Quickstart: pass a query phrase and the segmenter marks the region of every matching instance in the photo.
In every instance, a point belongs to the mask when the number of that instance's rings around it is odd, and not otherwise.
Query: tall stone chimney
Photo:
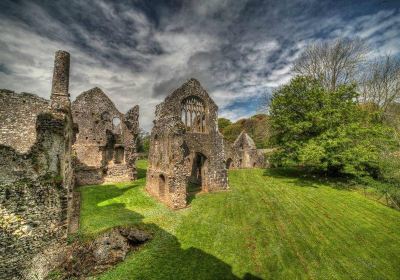
[[[51,101],[51,107],[56,110],[65,112],[70,110],[70,102],[68,88],[69,90],[69,79],[70,59],[70,55],[67,51],[58,50],[55,54],[54,69],[52,82]]]

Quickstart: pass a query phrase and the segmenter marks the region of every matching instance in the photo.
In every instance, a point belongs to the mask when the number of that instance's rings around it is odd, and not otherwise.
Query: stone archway
[[[207,158],[201,153],[200,152],[196,152],[192,161],[191,170],[191,174],[189,180],[189,190],[195,191],[193,190],[195,190],[199,191],[204,189],[205,185],[206,169],[206,164]]]

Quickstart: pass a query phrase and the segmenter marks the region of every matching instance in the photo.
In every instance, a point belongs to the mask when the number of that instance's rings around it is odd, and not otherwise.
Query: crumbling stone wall
[[[251,137],[244,131],[242,131],[233,144],[226,142],[224,146],[225,151],[226,169],[253,168],[261,168],[265,167],[265,156],[263,150],[257,149],[255,144]]]
[[[138,123],[139,107],[135,106],[124,115],[117,110],[114,104],[101,89],[96,87],[83,93],[76,98],[72,105],[73,119],[78,127],[78,131],[74,148],[74,154],[76,162],[75,175],[77,185],[96,184],[107,182],[127,181],[136,179],[136,169],[135,165],[136,157],[136,143],[139,127]]]
[[[156,115],[151,135],[146,190],[172,208],[176,209],[186,207],[188,194],[193,190],[200,190],[206,192],[228,189],[227,172],[225,167],[223,138],[217,129],[218,107],[196,79],[190,79],[166,98],[164,102],[156,106]]]
[[[36,143],[36,120],[38,115],[43,112],[49,111],[49,100],[44,99],[29,93],[24,93],[16,94],[15,92],[8,90],[0,90],[0,115],[1,119],[0,134],[0,142],[1,144],[12,148],[19,153],[27,153],[31,147]]]
[[[50,101],[38,97],[32,94],[19,94],[9,91],[0,91],[0,204],[0,279],[23,279],[25,270],[30,264],[32,257],[52,242],[60,242],[66,237],[72,205],[73,173],[71,150],[73,140],[72,119],[68,92],[69,54],[59,50],[56,54],[54,73],[56,78],[60,72],[65,72],[60,76],[67,77],[62,80],[53,79],[53,89]]]

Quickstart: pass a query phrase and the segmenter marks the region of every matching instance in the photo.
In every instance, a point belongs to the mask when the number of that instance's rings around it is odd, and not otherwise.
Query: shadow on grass
[[[201,186],[201,185],[190,182],[189,182],[187,186],[187,196],[186,201],[187,199],[187,204],[188,206],[195,200],[197,195],[202,191]]]
[[[139,179],[146,178],[146,174],[147,170],[143,168],[139,167],[137,167],[137,178]]]
[[[326,174],[314,172],[310,172],[299,168],[270,168],[265,170],[263,175],[275,178],[284,179],[290,179],[294,185],[301,187],[307,187],[318,188],[322,184],[333,188],[339,190],[352,190],[356,185],[354,178],[348,177],[337,177],[327,176]]]
[[[241,279],[233,274],[231,266],[214,256],[196,248],[182,249],[178,239],[173,235],[167,232],[154,223],[143,223],[144,216],[134,211],[127,209],[125,203],[114,203],[101,206],[106,201],[110,201],[114,198],[122,195],[126,192],[136,187],[134,183],[124,188],[121,188],[114,185],[89,186],[85,194],[92,197],[84,199],[89,205],[83,205],[85,213],[89,211],[90,215],[85,215],[82,217],[92,223],[92,227],[100,227],[102,232],[116,226],[132,226],[140,228],[149,232],[153,235],[153,240],[145,245],[146,249],[140,257],[141,251],[134,252],[135,256],[125,260],[126,263],[121,263],[119,267],[115,268],[117,275],[125,274],[130,279]],[[262,279],[247,272],[242,279]],[[106,272],[112,277],[114,270]],[[92,221],[97,221],[101,223],[99,226]]]

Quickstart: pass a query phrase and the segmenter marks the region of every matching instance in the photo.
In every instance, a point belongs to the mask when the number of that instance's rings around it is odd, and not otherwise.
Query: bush
[[[378,122],[357,104],[357,93],[354,85],[341,85],[334,91],[328,91],[315,79],[300,76],[294,78],[291,82],[274,92],[270,108],[273,133],[272,141],[277,150],[272,159],[274,165],[287,166],[302,166],[312,170],[323,171],[335,175],[340,173],[358,176],[370,175],[376,178],[382,176],[383,168],[381,160],[384,152],[393,152],[399,145],[394,139],[393,130]]]

